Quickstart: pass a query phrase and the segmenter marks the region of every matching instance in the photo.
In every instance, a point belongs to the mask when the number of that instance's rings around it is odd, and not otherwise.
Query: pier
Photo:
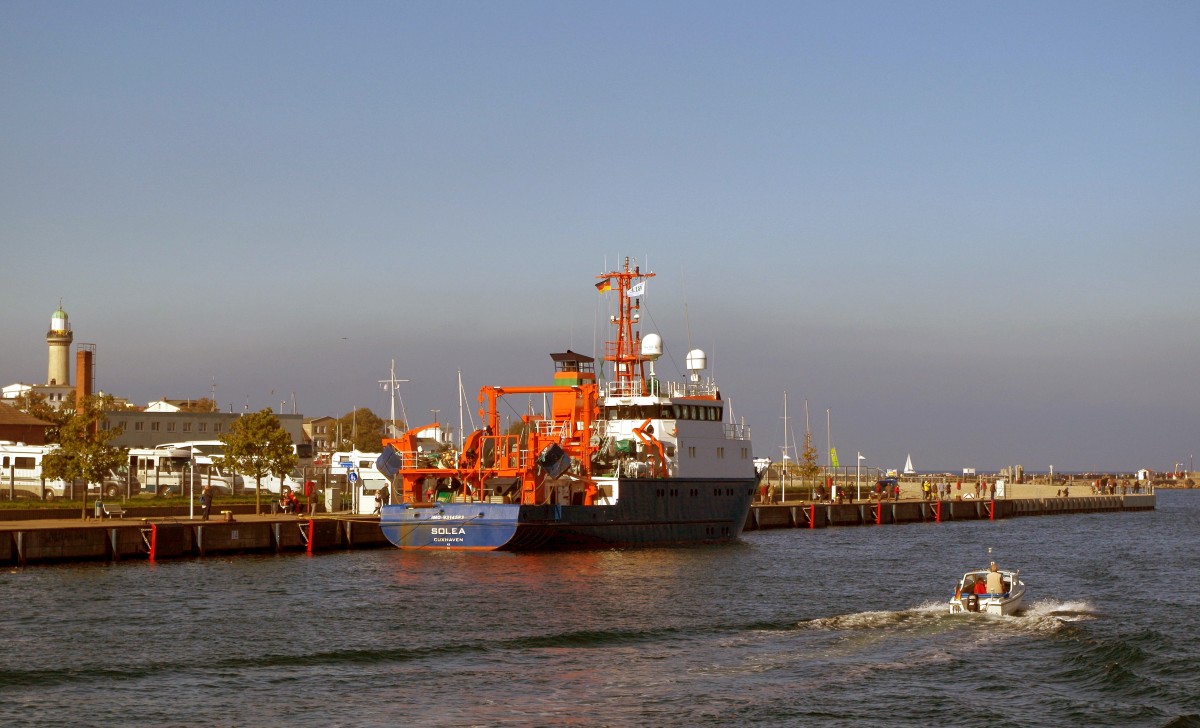
[[[62,511],[33,510],[8,512],[0,523],[0,564],[12,566],[83,562],[155,561],[246,554],[323,553],[327,552],[392,547],[381,531],[378,517],[345,514],[293,515],[255,515],[245,506],[230,506],[208,521],[188,517],[186,509],[128,508],[124,518],[67,519]],[[873,502],[753,504],[743,530],[892,525],[931,522],[997,520],[1003,518],[1154,510],[1157,496],[1151,494],[963,500],[908,500]]]
[[[754,504],[744,530],[748,531],[781,528],[820,528],[840,526],[891,525],[896,524],[974,520],[994,520],[1014,517],[1153,510],[1156,505],[1156,496],[1151,493],[1125,495],[1029,498],[1013,499],[912,500],[842,503]]]
[[[0,565],[26,565],[96,561],[109,562],[138,560],[151,561],[246,554],[319,553],[332,551],[392,547],[380,530],[378,518],[335,514],[313,516],[236,514],[228,509],[209,521],[179,517],[67,520],[62,519],[30,518],[0,522]]]

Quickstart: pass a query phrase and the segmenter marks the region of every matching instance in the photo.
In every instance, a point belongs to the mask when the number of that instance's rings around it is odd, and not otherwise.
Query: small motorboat
[[[998,615],[1012,615],[1021,609],[1026,593],[1026,586],[1019,576],[1019,570],[998,569],[994,562],[987,568],[966,572],[956,587],[953,598],[949,601],[949,610],[951,614],[977,612]]]

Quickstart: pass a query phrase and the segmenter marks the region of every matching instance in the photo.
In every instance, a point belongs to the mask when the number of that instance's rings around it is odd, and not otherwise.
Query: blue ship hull
[[[622,479],[619,484],[620,499],[616,505],[529,505],[473,502],[393,505],[382,508],[381,529],[392,544],[404,549],[507,550],[511,551],[718,543],[736,540],[743,529],[756,487],[756,477],[740,480],[718,479]]]

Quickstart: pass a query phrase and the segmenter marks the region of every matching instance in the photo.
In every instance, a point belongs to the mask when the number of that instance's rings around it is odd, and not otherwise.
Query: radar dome
[[[686,359],[686,368],[690,371],[700,371],[706,369],[707,365],[705,353],[699,349],[694,349],[688,352]]]
[[[641,353],[642,357],[648,360],[656,360],[663,354],[662,339],[658,334],[650,333],[642,338]]]

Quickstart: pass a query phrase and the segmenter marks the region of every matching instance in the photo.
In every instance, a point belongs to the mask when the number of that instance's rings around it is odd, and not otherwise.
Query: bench
[[[115,517],[123,518],[125,511],[122,505],[104,503],[101,507],[105,516],[110,518]]]

